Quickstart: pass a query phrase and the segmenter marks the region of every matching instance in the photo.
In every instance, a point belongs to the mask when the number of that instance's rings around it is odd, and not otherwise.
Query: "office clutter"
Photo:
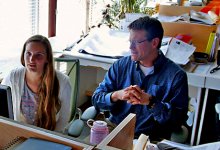
[[[133,150],[145,150],[146,146],[150,144],[149,137],[149,136],[144,135],[146,134],[141,134],[137,140],[134,140],[133,144],[134,142]]]
[[[192,18],[190,15],[191,14],[201,19],[203,19],[206,17],[201,17],[201,14],[204,14],[204,12],[200,12],[200,10],[204,7],[196,6],[187,7],[181,6],[170,6],[160,5],[159,10],[159,14],[158,18],[160,19],[159,15],[160,16],[167,16],[167,18],[173,17],[175,21],[171,22],[169,18],[166,22],[166,18],[161,21],[164,29],[164,35],[172,37],[182,37],[178,35],[189,35],[191,38],[188,39],[189,41],[179,38],[180,39],[196,47],[195,52],[199,52],[208,54],[208,61],[214,61],[216,56],[216,51],[219,44],[218,41],[219,37],[219,33],[217,31],[217,27],[216,23],[210,23],[208,24],[204,23],[204,24],[196,22],[191,22]],[[206,16],[209,14],[205,14]],[[174,10],[179,10],[177,11]]]
[[[176,150],[211,150],[219,150],[220,146],[220,142],[215,142],[204,144],[199,145],[195,146],[192,146],[175,142],[168,140],[165,139],[160,142],[156,143],[158,144],[152,143],[151,143],[147,135],[141,134],[138,139],[133,141],[134,145],[133,150],[169,150],[173,149]]]
[[[204,144],[199,145],[195,146],[191,146],[184,144],[182,144],[175,142],[167,140],[162,140],[161,142],[157,143],[157,148],[158,146],[159,150],[169,149],[173,149],[188,150],[219,150],[220,146],[220,142],[216,142]]]
[[[209,1],[209,2],[206,6],[201,9],[201,12],[208,13],[210,12],[208,11],[214,11],[214,12],[218,17],[220,14],[220,6],[219,8],[220,4],[220,1],[218,0],[213,0]]]
[[[186,45],[188,44],[195,47],[195,52],[199,52],[208,54],[208,60],[207,58],[206,62],[211,62],[215,61],[216,53],[217,48],[219,44],[218,39],[219,41],[219,33],[215,30],[217,30],[217,24],[219,20],[219,16],[215,13],[217,12],[213,10],[212,9],[206,12],[201,12],[201,10],[205,8],[201,6],[191,6],[187,7],[183,6],[176,6],[160,5],[158,14],[153,16],[154,17],[158,18],[161,22],[163,26],[164,30],[164,35],[169,37],[173,37],[186,43],[185,46],[190,47]],[[125,20],[121,20],[121,26],[120,30],[123,31],[128,31],[127,27],[131,22]],[[166,48],[162,48],[162,52],[167,52]],[[197,60],[201,62],[197,63],[201,63],[202,62],[198,58],[196,58],[191,61]],[[187,62],[186,60],[185,63],[181,62],[180,64],[186,64]],[[203,63],[205,62],[203,58]],[[171,47],[174,44],[172,43]],[[184,46],[182,46],[183,50]],[[188,60],[191,58],[187,58]]]
[[[211,25],[216,24],[219,19],[217,15],[214,13],[216,12],[210,11],[207,13],[202,12],[198,11],[190,10],[190,20],[191,22],[200,23]]]

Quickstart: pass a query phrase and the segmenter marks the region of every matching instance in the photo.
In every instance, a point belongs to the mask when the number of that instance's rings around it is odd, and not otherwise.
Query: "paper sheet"
[[[163,143],[164,143],[179,149],[190,150],[219,150],[220,148],[220,142],[215,142],[204,144],[199,145],[195,146],[191,146],[184,144],[177,143],[172,141],[167,140],[164,140],[160,142]]]
[[[78,49],[76,50],[83,49],[87,51],[87,52],[101,55],[112,56],[125,56],[130,55],[129,45],[129,34],[128,32],[124,32],[111,30],[109,30],[100,29],[95,32],[91,33],[84,39],[79,44],[74,47],[74,49]]]
[[[172,38],[172,39],[169,46],[168,50],[166,54],[166,57],[170,59],[176,63],[181,65],[185,65],[189,60],[189,57],[192,55],[196,48],[195,47],[184,42],[175,38]]]
[[[159,15],[158,18],[159,21],[164,22],[175,22],[181,19],[183,17],[179,16],[171,16]]]
[[[172,38],[173,37],[164,36],[162,40],[161,46],[160,50],[162,51],[165,56],[167,52],[169,47],[169,43]]]

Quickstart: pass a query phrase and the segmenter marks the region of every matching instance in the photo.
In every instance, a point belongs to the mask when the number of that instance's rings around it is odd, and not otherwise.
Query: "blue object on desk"
[[[15,148],[15,150],[72,150],[72,147],[57,143],[41,139],[35,138],[31,138],[33,137],[29,138]]]
[[[84,127],[84,122],[82,120],[78,119],[77,119],[73,121],[70,126],[68,130],[68,134],[74,137],[79,137],[82,132],[82,131]]]
[[[90,53],[83,49],[79,49],[79,51],[77,52],[81,53],[95,56],[100,57],[108,58],[115,59],[119,59],[123,57],[124,56],[112,56],[102,55]]]

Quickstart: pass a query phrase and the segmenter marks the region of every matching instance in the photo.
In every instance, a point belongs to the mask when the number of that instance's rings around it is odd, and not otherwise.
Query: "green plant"
[[[126,13],[140,13],[141,11],[141,7],[140,7],[144,2],[145,4],[146,0],[120,0],[120,3],[119,1],[121,8],[121,12]]]
[[[140,7],[143,6],[147,0],[108,0],[108,4],[106,4],[102,11],[102,18],[99,23],[98,26],[99,27],[103,24],[104,24],[111,28],[118,28],[119,23],[120,19],[126,18],[125,17],[125,13],[143,13],[144,11],[145,10]],[[95,0],[95,4],[97,4],[99,2]]]
[[[107,4],[105,9],[104,9],[102,13],[103,17],[102,22],[101,20],[101,24],[105,24],[111,28],[114,27],[114,28],[118,28],[119,18],[120,9],[118,8],[120,8],[118,3],[116,1],[112,0],[113,3],[110,5],[111,4]]]

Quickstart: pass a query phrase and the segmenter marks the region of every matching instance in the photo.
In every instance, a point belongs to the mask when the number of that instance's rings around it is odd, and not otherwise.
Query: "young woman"
[[[52,49],[49,41],[46,37],[39,35],[34,35],[27,40],[24,44],[21,56],[21,63],[24,67],[13,69],[7,77],[3,79],[2,83],[11,87],[13,103],[14,119],[19,121],[38,126],[46,129],[60,131],[64,129],[68,122],[70,118],[70,107],[71,87],[70,82],[68,77],[60,72],[54,70],[53,58]]]

